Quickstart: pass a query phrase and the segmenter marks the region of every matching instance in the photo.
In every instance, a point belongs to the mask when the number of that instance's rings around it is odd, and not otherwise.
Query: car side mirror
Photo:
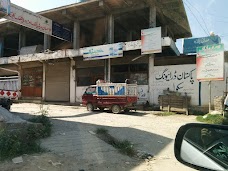
[[[175,141],[174,149],[177,160],[187,166],[200,170],[210,170],[223,171],[228,170],[228,126],[217,125],[205,124],[199,124],[188,124],[183,126],[178,130]]]

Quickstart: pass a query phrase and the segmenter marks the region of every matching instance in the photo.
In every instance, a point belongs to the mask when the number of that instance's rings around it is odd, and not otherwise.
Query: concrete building
[[[73,41],[69,42],[61,40],[8,21],[0,22],[0,29],[1,55],[0,62],[0,66],[13,69],[20,70],[22,77],[22,99],[37,99],[47,101],[52,101],[76,103],[81,101],[81,96],[87,86],[91,84],[95,84],[96,79],[104,79],[113,82],[124,82],[125,78],[136,79],[139,85],[138,90],[139,98],[139,102],[144,102],[157,103],[157,97],[163,90],[170,86],[177,90],[190,93],[193,99],[192,104],[198,106],[198,84],[195,77],[195,68],[196,60],[195,56],[184,56],[180,54],[175,44],[176,39],[181,38],[191,37],[191,32],[184,7],[183,2],[179,0],[165,0],[161,1],[147,0],[91,0],[40,12],[38,13],[69,28],[73,31]],[[117,43],[124,42],[124,52],[123,57],[103,60],[84,61],[82,56],[84,47],[88,47],[100,45]],[[141,40],[141,30],[154,27],[162,27],[162,53],[158,54],[145,55],[141,55],[141,46],[138,40]],[[191,75],[187,78],[181,78],[176,81],[168,81],[160,75],[170,70],[170,72],[187,73]],[[0,73],[2,76],[6,73]]]

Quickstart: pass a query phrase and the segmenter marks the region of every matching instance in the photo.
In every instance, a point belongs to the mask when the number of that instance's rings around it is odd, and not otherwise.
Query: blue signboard
[[[52,24],[52,35],[67,41],[72,42],[72,34],[71,30],[58,23],[53,21]]]
[[[10,14],[10,0],[0,0],[0,12],[1,12],[7,15]]]
[[[220,44],[221,42],[221,38],[218,36],[208,36],[210,37],[194,38],[188,39],[184,39],[183,49],[183,53],[186,54],[196,53],[196,51],[197,47],[211,45],[216,44]]]

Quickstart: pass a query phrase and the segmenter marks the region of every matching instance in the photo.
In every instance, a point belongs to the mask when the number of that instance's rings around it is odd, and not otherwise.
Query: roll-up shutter
[[[52,101],[65,102],[69,102],[70,96],[70,62],[56,62],[52,64],[47,64],[46,69],[46,101]]]

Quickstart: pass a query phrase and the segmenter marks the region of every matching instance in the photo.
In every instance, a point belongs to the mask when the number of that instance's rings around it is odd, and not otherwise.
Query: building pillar
[[[51,36],[46,34],[44,34],[44,50],[45,50],[49,49],[50,51],[51,45]]]
[[[76,64],[75,60],[71,59],[70,66],[70,103],[76,103],[76,93],[77,89],[76,78]],[[74,21],[73,38],[73,49],[75,49],[79,50],[80,48],[80,22],[78,21]]]
[[[76,71],[75,73],[76,64],[75,60],[71,59],[70,64],[70,103],[75,103],[76,101]]]
[[[154,88],[153,90],[154,84],[154,60],[155,56],[154,54],[150,54],[149,57],[149,101],[152,105],[153,104],[155,103],[154,94]],[[156,8],[155,6],[151,6],[150,8],[149,17],[149,28],[157,27],[156,26]]]
[[[80,47],[80,25],[79,21],[74,21],[73,36],[73,49],[79,49]]]
[[[45,101],[46,99],[46,64],[47,63],[43,62],[43,76],[42,89],[42,101]]]
[[[114,16],[111,14],[110,13],[107,17],[107,40],[108,44],[110,44],[114,43]],[[105,59],[104,72],[105,78],[104,78],[106,82],[110,82],[111,80],[111,59],[109,58],[110,59]]]
[[[127,34],[127,41],[132,41],[133,39],[133,31],[129,30]]]
[[[0,57],[3,57],[4,55],[4,37],[0,37]]]
[[[19,45],[18,50],[20,53],[21,48],[26,46],[26,37],[25,30],[22,28],[21,27],[19,34]]]

